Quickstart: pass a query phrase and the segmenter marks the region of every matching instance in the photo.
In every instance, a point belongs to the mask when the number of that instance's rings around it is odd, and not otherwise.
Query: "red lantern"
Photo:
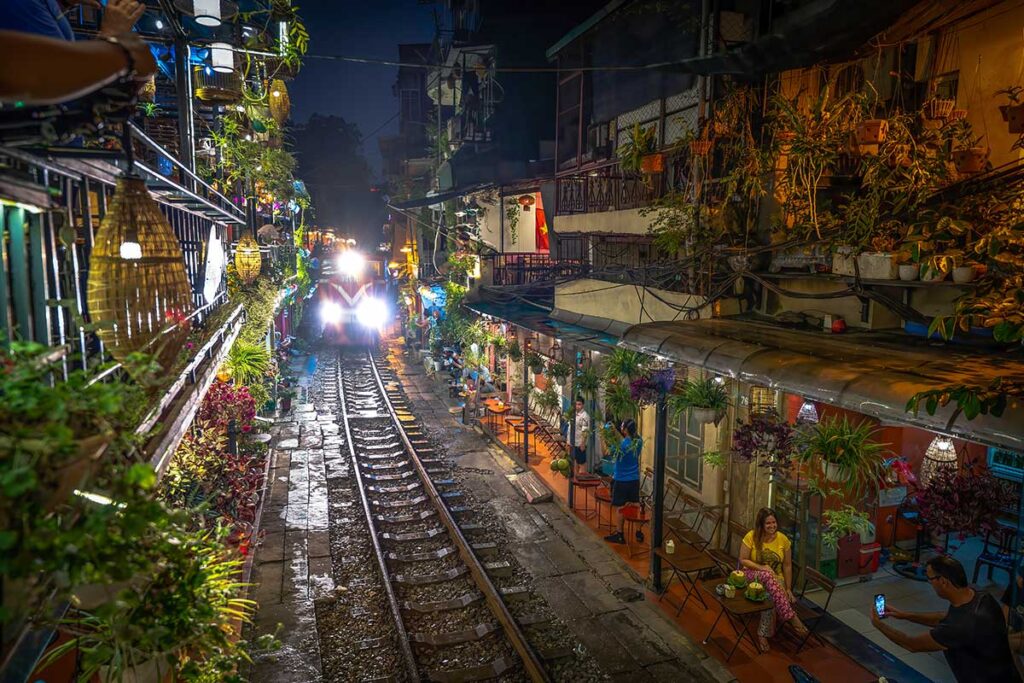
[[[525,194],[518,197],[518,202],[522,208],[522,210],[527,212],[531,210],[530,207],[535,204],[535,199],[533,195],[529,194]]]
[[[843,319],[839,318],[833,321],[831,331],[832,329],[832,333],[837,334],[845,332],[847,328],[847,325]]]

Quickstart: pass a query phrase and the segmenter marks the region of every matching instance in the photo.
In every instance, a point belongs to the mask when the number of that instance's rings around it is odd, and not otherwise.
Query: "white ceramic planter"
[[[856,256],[856,263],[862,279],[893,280],[897,278],[898,270],[894,254],[882,252],[864,252]],[[833,255],[833,273],[846,276],[853,276],[857,273],[854,264],[854,256],[847,250],[841,248]]]
[[[908,265],[900,265],[898,268],[898,273],[900,281],[915,281],[919,278],[920,272],[920,267],[916,264],[912,264]]]
[[[827,481],[834,482],[843,482],[842,472],[842,468],[838,465],[831,463],[825,463],[825,476]]]
[[[704,424],[713,423],[717,415],[716,411],[711,408],[692,408],[691,412],[693,419],[699,423]]]
[[[957,283],[964,284],[971,282],[975,279],[975,271],[973,266],[959,266],[961,267],[954,268],[952,272],[953,281]]]

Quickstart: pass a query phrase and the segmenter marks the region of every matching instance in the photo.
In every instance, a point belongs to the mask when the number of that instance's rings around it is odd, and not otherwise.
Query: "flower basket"
[[[698,139],[690,142],[690,151],[693,156],[707,156],[710,152],[713,146],[713,140],[709,139]]]
[[[718,414],[713,408],[694,408],[690,410],[692,418],[697,422],[701,424],[709,424],[715,422]]]
[[[958,172],[961,174],[969,174],[978,173],[984,170],[986,165],[989,152],[988,148],[980,147],[972,147],[972,148],[960,150],[954,150],[952,156]]]
[[[955,100],[951,99],[933,98],[925,102],[923,112],[926,118],[932,120],[944,120],[948,118],[955,106]]]
[[[664,172],[665,160],[665,156],[662,152],[643,156],[641,159],[640,168],[641,172],[645,174],[652,174]]]
[[[887,135],[889,124],[888,120],[884,119],[867,119],[857,124],[857,140],[858,144],[879,144],[885,140]]]
[[[950,113],[947,119],[947,123],[953,123],[967,119],[968,110],[964,108],[954,108]]]

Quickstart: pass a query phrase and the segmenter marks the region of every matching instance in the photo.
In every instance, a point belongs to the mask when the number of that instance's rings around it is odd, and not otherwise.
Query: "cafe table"
[[[669,553],[663,546],[655,549],[655,554],[663,560],[671,570],[671,574],[658,601],[663,600],[668,593],[673,580],[678,580],[684,591],[684,597],[681,603],[673,606],[677,606],[676,617],[680,614],[691,596],[695,596],[706,610],[708,606],[701,595],[695,582],[695,576],[701,572],[716,568],[717,564],[711,556],[684,544],[677,544],[673,553]]]
[[[700,582],[700,587],[710,595],[720,605],[720,611],[702,643],[706,645],[710,642],[721,648],[726,655],[726,663],[731,658],[745,636],[750,640],[756,652],[760,652],[753,633],[749,629],[751,623],[757,624],[763,612],[774,609],[774,605],[769,595],[763,602],[754,602],[745,597],[742,590],[737,589],[735,597],[731,598],[718,594],[717,589],[718,585],[726,583],[726,579],[722,578]],[[711,640],[711,635],[724,614],[736,635],[736,639],[731,649],[728,651],[718,643]]]

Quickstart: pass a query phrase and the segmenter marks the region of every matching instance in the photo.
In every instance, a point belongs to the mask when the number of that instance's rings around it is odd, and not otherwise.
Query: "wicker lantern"
[[[251,284],[259,276],[261,268],[261,256],[259,246],[250,234],[246,234],[237,242],[235,253],[235,264],[237,275],[244,284]]]
[[[750,389],[749,411],[751,415],[763,415],[777,410],[777,392],[766,386],[754,385]]]
[[[156,357],[157,361],[165,364],[179,352],[189,331],[186,320],[193,307],[191,287],[187,277],[183,255],[177,238],[140,177],[129,176],[118,178],[115,195],[97,233],[91,256],[87,292],[89,313],[92,321],[106,323],[97,333],[114,359],[123,360],[130,353],[141,350]],[[150,344],[159,334],[160,340]]]
[[[290,99],[286,85],[283,80],[276,79],[271,82],[269,90],[269,104],[270,112],[274,120],[280,125],[284,125],[290,114]]]

